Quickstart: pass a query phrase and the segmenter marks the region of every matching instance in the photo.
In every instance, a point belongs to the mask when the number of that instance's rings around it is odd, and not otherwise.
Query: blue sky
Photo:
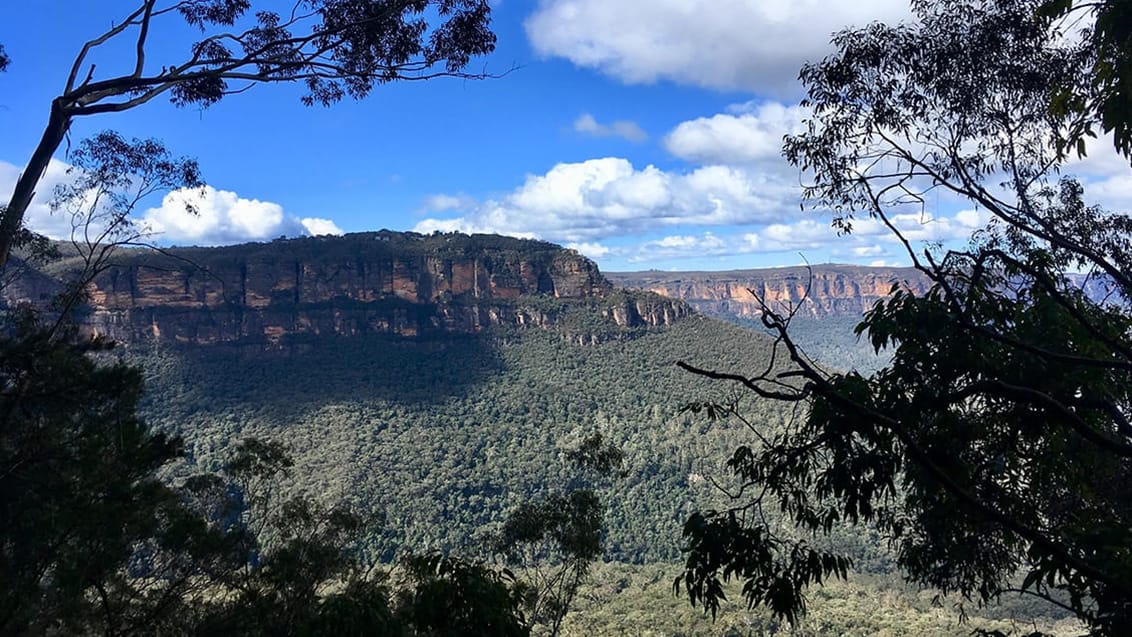
[[[909,14],[905,1],[875,0],[847,3],[831,0],[542,0],[538,3],[502,0],[493,8],[498,51],[472,65],[505,77],[483,81],[445,80],[380,86],[364,102],[345,101],[329,108],[301,106],[298,86],[258,86],[205,110],[176,108],[160,99],[128,112],[81,119],[72,127],[72,142],[110,127],[128,137],[157,137],[176,154],[197,158],[210,187],[196,217],[187,217],[176,195],[147,202],[136,214],[166,244],[221,244],[312,233],[389,229],[494,232],[542,238],[576,248],[607,269],[721,269],[825,262],[902,263],[901,251],[880,228],[861,224],[852,237],[838,237],[821,215],[798,210],[798,175],[777,154],[782,136],[798,126],[800,89],[794,79],[802,63],[828,53],[829,33],[852,24],[898,20]],[[43,129],[50,100],[58,92],[81,45],[130,13],[137,0],[55,0],[6,6],[0,37],[13,63],[0,80],[0,201],[5,198]],[[915,238],[946,240],[965,236],[983,220],[975,212],[958,208],[924,223],[922,217],[903,220]],[[154,30],[152,64],[177,61],[194,34],[173,16]],[[1132,200],[1132,189],[1124,186],[1127,163],[1091,159],[1100,178],[1111,172],[1110,200]],[[70,225],[50,213],[42,196],[28,219],[41,232],[63,237]],[[132,66],[128,46],[109,46],[97,59],[96,77]],[[39,192],[65,178],[66,154],[61,149]]]

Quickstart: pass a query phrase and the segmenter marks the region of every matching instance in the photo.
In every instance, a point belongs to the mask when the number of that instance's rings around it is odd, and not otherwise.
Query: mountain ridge
[[[157,252],[120,250],[112,266],[91,281],[82,325],[89,332],[125,342],[150,340],[199,345],[239,341],[274,345],[286,339],[328,335],[348,336],[369,333],[414,337],[450,333],[473,333],[498,325],[532,325],[544,328],[568,328],[570,309],[581,305],[594,306],[614,329],[608,334],[589,334],[592,339],[618,335],[614,332],[671,324],[692,313],[687,304],[650,293],[617,291],[592,261],[575,252],[550,243],[491,235],[423,234],[382,231],[331,237],[312,237],[211,248],[173,248]],[[44,275],[63,284],[79,265],[74,257],[52,263],[31,275],[37,285],[9,286],[8,303],[45,303]]]
[[[799,315],[815,318],[860,316],[878,301],[889,296],[894,285],[900,285],[917,295],[925,292],[931,284],[926,276],[912,267],[882,267],[839,264],[721,271],[689,271],[669,272],[653,270],[633,272],[608,272],[604,275],[614,284],[629,289],[645,290],[683,301],[705,314],[746,319],[757,319],[762,313],[762,301],[778,311],[796,308]]]

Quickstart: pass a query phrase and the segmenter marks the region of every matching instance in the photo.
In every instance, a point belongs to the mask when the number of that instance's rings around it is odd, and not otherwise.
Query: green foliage
[[[809,585],[822,583],[828,576],[846,578],[850,564],[849,559],[833,553],[812,548],[804,541],[784,542],[764,528],[741,521],[735,510],[723,515],[710,510],[706,515],[694,514],[685,525],[683,532],[688,541],[686,548],[687,557],[685,574],[674,581],[674,589],[678,595],[682,585],[693,604],[700,604],[714,616],[718,613],[721,601],[726,599],[723,583],[734,577],[744,581],[742,593],[750,606],[765,605],[776,615],[793,624],[806,609],[804,591]],[[737,457],[748,452],[739,451]]]
[[[75,628],[90,624],[109,630],[143,626],[166,615],[170,609],[161,605],[162,598],[185,594],[198,570],[195,565],[168,558],[183,555],[206,562],[219,541],[186,513],[176,494],[157,479],[156,471],[180,453],[180,440],[151,432],[135,412],[143,383],[139,370],[123,365],[96,365],[86,354],[105,346],[101,343],[77,341],[38,326],[31,316],[7,323],[7,333],[0,340],[0,415],[0,581],[0,631],[7,633],[42,632],[53,626]],[[135,566],[133,561],[144,553],[150,558]],[[160,578],[155,585],[133,577]]]
[[[1061,637],[1075,637],[1084,633],[1084,627],[1067,613],[1025,595],[1004,595],[997,604],[979,607],[956,596],[946,597],[904,583],[898,576],[851,574],[846,581],[832,580],[807,594],[807,613],[790,623],[775,617],[767,607],[749,607],[743,598],[741,582],[724,583],[726,595],[715,618],[672,596],[671,583],[681,566],[673,564],[632,565],[609,563],[595,565],[591,576],[580,590],[572,612],[567,617],[560,633],[565,637],[590,637],[596,635],[645,635],[697,637],[732,637],[754,635],[797,635],[807,637],[864,637],[869,636],[950,637],[973,634],[978,629],[1017,635],[1036,631]]]
[[[889,539],[899,566],[910,580],[986,604],[1015,589],[1069,609],[1097,634],[1121,634],[1132,621],[1132,497],[1132,412],[1131,281],[1127,276],[1132,230],[1128,218],[1085,205],[1083,188],[1070,178],[1053,183],[1064,119],[1047,107],[1051,91],[1077,76],[1083,53],[1069,40],[1052,40],[1035,2],[954,1],[915,4],[918,22],[845,31],[835,37],[838,54],[803,69],[813,115],[802,134],[786,138],[785,155],[814,178],[805,191],[816,207],[834,211],[834,225],[851,232],[855,218],[864,214],[888,226],[932,285],[920,296],[895,286],[893,297],[877,303],[857,329],[878,350],[890,348],[892,361],[874,374],[827,373],[798,353],[787,318],[769,310],[765,316],[796,369],[750,376],[699,371],[706,376],[732,380],[761,395],[806,406],[795,423],[738,448],[728,466],[751,496],[693,519],[685,530],[689,551],[684,579],[693,600],[711,607],[723,597],[718,579],[738,576],[748,602],[766,604],[780,617],[792,619],[805,607],[799,588],[845,571],[835,552],[814,551],[767,523],[757,512],[777,508],[803,535],[824,536],[842,524],[868,526]],[[966,251],[916,250],[892,220],[920,207],[940,189],[975,203],[994,219]],[[1098,301],[1065,272],[1084,269],[1087,283],[1109,291]]]
[[[115,632],[182,623],[185,603],[201,592],[198,580],[207,580],[207,569],[233,570],[240,564],[238,545],[214,530],[183,506],[181,497],[157,478],[157,470],[180,454],[179,440],[149,432],[135,411],[142,384],[139,370],[122,365],[99,366],[86,354],[99,344],[60,339],[28,322],[0,342],[5,392],[3,399],[3,501],[2,608],[3,630],[10,633],[41,632],[55,625],[77,633],[92,630]],[[197,479],[192,485],[199,494],[205,482]]]
[[[1066,31],[1079,27],[1080,16],[1074,14],[1089,13],[1079,40],[1088,73],[1081,73],[1077,81],[1060,85],[1052,92],[1051,109],[1054,115],[1070,122],[1059,141],[1059,148],[1064,152],[1076,152],[1080,157],[1086,154],[1086,138],[1096,138],[1096,128],[1112,136],[1115,150],[1132,160],[1132,27],[1132,7],[1121,0],[1085,3],[1068,0],[1047,0],[1038,6],[1038,15],[1047,20],[1052,31]]]
[[[404,563],[408,577],[412,583],[408,593],[401,599],[402,613],[416,629],[415,635],[442,637],[469,637],[481,635],[498,635],[502,637],[518,637],[529,634],[524,617],[516,610],[521,607],[523,588],[509,571],[497,571],[482,564],[472,563],[435,554],[407,558]]]
[[[1120,346],[1132,326],[1132,317],[1118,305],[1098,305],[1060,278],[1055,270],[999,261],[989,252],[978,262],[957,258],[949,279],[921,298],[900,294],[871,312],[862,325],[876,344],[898,343],[892,365],[873,378],[864,399],[902,425],[891,433],[910,440],[890,440],[886,447],[895,451],[905,444],[912,463],[892,451],[877,459],[890,475],[904,462],[905,507],[917,513],[901,523],[916,529],[900,536],[901,564],[919,581],[988,598],[1000,592],[1004,575],[1021,569],[1026,575],[1022,588],[1034,590],[1065,589],[1071,605],[1084,617],[1102,626],[1123,625],[1132,588],[1132,563],[1118,547],[1131,542],[1127,482],[1132,451],[1122,419],[1112,412],[1132,401]],[[959,314],[948,304],[948,286],[963,286],[966,304]],[[1013,295],[1001,291],[1025,281]]]
[[[342,503],[327,507],[302,497],[277,499],[273,483],[294,464],[280,443],[249,439],[237,443],[222,475],[197,475],[186,482],[186,487],[195,497],[189,501],[213,526],[225,529],[240,545],[240,561],[231,568],[213,572],[209,594],[190,609],[194,614],[190,629],[210,633],[280,635],[365,634],[402,635],[404,626],[394,615],[388,586],[360,560],[356,547],[367,538],[372,523]]]
[[[210,272],[223,272],[231,269],[231,264],[238,261],[280,265],[311,261],[334,263],[352,263],[359,260],[403,259],[409,261],[420,259],[449,259],[482,257],[505,270],[510,266],[516,267],[523,261],[548,262],[563,251],[561,247],[547,242],[494,235],[447,233],[422,234],[411,232],[384,231],[352,233],[344,237],[315,236],[207,248],[193,247],[176,248],[174,257],[170,252],[138,251],[122,263],[146,268],[178,270],[187,267],[203,276]],[[65,270],[59,269],[55,273],[65,276]]]
[[[364,99],[376,86],[400,80],[418,80],[446,76],[482,79],[486,74],[464,72],[473,57],[493,52],[497,38],[490,28],[490,4],[484,0],[450,0],[391,4],[382,0],[307,0],[305,10],[281,16],[270,3],[241,0],[189,0],[162,7],[154,0],[140,0],[128,15],[102,16],[111,26],[80,48],[61,93],[44,106],[50,110],[47,126],[0,216],[0,267],[6,263],[42,174],[76,118],[123,111],[138,107],[160,96],[168,96],[176,106],[208,107],[254,83],[302,84],[302,103],[328,106],[347,97]],[[88,58],[101,46],[113,47],[127,41],[135,58],[124,75],[105,75]],[[168,40],[196,32],[200,35],[182,43],[185,56],[159,68],[146,60],[147,52],[155,39]],[[0,48],[0,71],[9,61]]]
[[[621,468],[624,462],[625,455],[623,450],[606,441],[604,436],[599,432],[585,437],[577,447],[567,451],[566,458],[579,469],[586,473],[594,474],[591,480],[595,479],[599,480],[615,477],[624,477]]]
[[[604,507],[594,492],[587,489],[578,489],[565,494],[554,494],[536,502],[523,504],[509,515],[503,527],[500,542],[502,546],[508,546],[549,542],[567,559],[589,561],[601,555],[601,528],[604,515]]]
[[[183,628],[195,633],[258,635],[425,635],[448,636],[481,634],[526,635],[520,608],[524,589],[508,571],[497,571],[480,564],[438,554],[405,558],[397,571],[397,580],[364,559],[360,547],[372,540],[379,521],[366,518],[345,502],[327,506],[304,496],[277,497],[275,482],[294,465],[282,444],[247,438],[236,445],[221,477],[214,474],[193,477],[194,493],[211,492],[213,499],[197,498],[198,511],[224,512],[211,520],[241,541],[242,564],[220,571],[213,571],[209,595],[184,610],[192,620],[181,619]],[[227,516],[232,512],[238,513],[234,524]],[[215,498],[226,502],[218,507]]]
[[[891,351],[884,349],[877,351],[870,342],[854,330],[861,321],[861,316],[833,316],[813,317],[797,315],[790,320],[791,337],[802,351],[819,364],[830,369],[853,371],[867,375],[884,367],[890,359]],[[760,320],[737,317],[721,317],[748,328],[774,335]]]
[[[146,366],[149,390],[144,405],[146,416],[165,430],[181,433],[189,442],[189,455],[198,470],[219,471],[232,442],[248,436],[286,441],[296,461],[292,477],[278,480],[284,494],[309,493],[328,503],[344,498],[364,510],[384,510],[396,534],[371,556],[390,561],[397,546],[461,554],[486,548],[510,510],[566,488],[594,485],[570,465],[569,453],[579,448],[588,432],[601,432],[603,449],[612,446],[624,452],[623,477],[606,486],[607,558],[639,562],[678,558],[679,527],[696,502],[711,504],[719,497],[702,477],[742,439],[744,431],[723,423],[706,427],[678,410],[685,395],[717,396],[719,389],[674,367],[677,360],[717,361],[724,365],[760,367],[767,358],[768,338],[721,322],[693,316],[665,329],[642,332],[635,338],[582,346],[554,332],[535,329],[500,329],[478,336],[408,339],[373,336],[316,339],[272,352],[249,346],[130,348],[126,356]],[[752,409],[767,409],[766,421],[777,424],[787,417],[780,408],[758,403]]]
[[[250,439],[236,443],[221,473],[193,474],[171,486],[158,475],[181,455],[181,440],[152,432],[136,414],[143,380],[139,369],[90,355],[106,346],[38,326],[34,316],[9,317],[7,333],[0,341],[0,415],[0,618],[0,630],[6,634],[66,632],[280,635],[481,635],[472,626],[490,626],[495,634],[525,634],[520,609],[522,586],[514,586],[513,576],[453,558],[407,562],[408,582],[395,594],[359,548],[374,545],[378,524],[344,503],[325,504],[301,495],[282,496],[275,485],[295,464],[281,443]]]
[[[528,574],[529,593],[526,597],[531,623],[548,625],[550,635],[558,636],[561,625],[589,571],[591,563],[601,556],[606,506],[591,481],[583,477],[578,484],[564,491],[552,493],[522,504],[507,515],[497,541],[497,548],[508,560]],[[568,459],[583,473],[592,473],[597,480],[612,478],[617,474],[623,461],[623,451],[605,443],[600,432],[585,437],[578,447],[567,452]]]

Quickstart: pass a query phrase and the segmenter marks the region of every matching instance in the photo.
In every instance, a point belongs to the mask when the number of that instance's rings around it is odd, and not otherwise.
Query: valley
[[[279,497],[306,495],[326,503],[349,502],[381,524],[366,546],[367,559],[389,562],[409,552],[442,552],[493,560],[492,543],[508,511],[574,481],[565,453],[590,433],[599,433],[625,453],[623,474],[601,492],[608,507],[603,560],[566,625],[566,634],[617,634],[626,613],[648,634],[722,634],[727,631],[783,629],[767,612],[730,605],[717,624],[672,594],[671,581],[679,571],[681,527],[694,511],[728,506],[726,460],[752,436],[740,422],[710,422],[681,408],[694,401],[737,402],[744,416],[764,433],[778,432],[798,416],[789,405],[759,399],[728,384],[711,382],[677,369],[677,360],[712,369],[751,374],[769,361],[774,341],[758,328],[748,288],[810,308],[796,317],[810,330],[798,337],[814,352],[828,351],[827,365],[845,365],[856,316],[883,295],[888,280],[902,272],[843,267],[816,271],[807,297],[798,271],[603,275],[590,260],[550,244],[497,237],[379,233],[212,248],[179,249],[163,255],[128,253],[93,282],[81,329],[123,343],[103,357],[142,366],[147,381],[141,412],[152,427],[185,438],[185,460],[164,469],[173,484],[198,471],[218,471],[235,441],[250,437],[285,442],[296,463],[289,477],[275,485]],[[959,613],[925,606],[922,595],[893,583],[893,559],[882,539],[846,526],[821,541],[853,558],[857,576],[816,595],[813,616],[802,625],[815,634],[840,634],[892,625],[920,626],[916,634],[952,634]],[[895,618],[828,620],[823,604],[871,605],[878,591],[891,589]],[[1016,605],[978,615],[972,626],[995,626],[1020,612],[1028,618],[1048,611]],[[43,268],[40,276],[60,281],[74,265],[65,259]]]

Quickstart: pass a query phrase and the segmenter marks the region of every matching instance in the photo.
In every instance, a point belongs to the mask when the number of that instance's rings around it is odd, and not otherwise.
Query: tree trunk
[[[20,176],[5,211],[0,216],[0,268],[7,263],[14,241],[21,226],[26,212],[35,194],[35,188],[45,172],[54,153],[65,137],[71,123],[71,116],[66,113],[60,100],[52,101],[50,118],[39,143],[27,165]]]

